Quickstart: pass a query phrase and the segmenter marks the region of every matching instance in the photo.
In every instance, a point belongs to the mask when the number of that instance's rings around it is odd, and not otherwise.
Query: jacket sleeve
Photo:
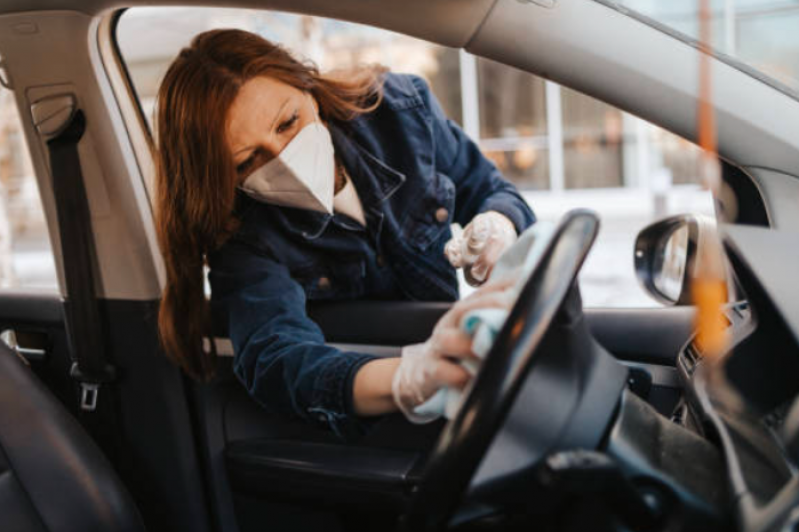
[[[475,215],[492,210],[503,214],[511,220],[519,234],[536,221],[533,211],[519,193],[516,187],[505,179],[493,163],[483,155],[475,142],[469,138],[457,124],[446,116],[438,101],[422,78],[410,76],[425,105],[432,116],[433,139],[435,146],[435,161],[436,169],[450,177],[456,186],[456,211],[454,215],[454,221],[464,226],[470,222]]]
[[[301,418],[330,429],[343,439],[348,440],[362,435],[377,418],[361,418],[354,412],[352,394],[354,375],[362,365],[378,357],[370,354],[343,351],[326,345],[322,330],[306,314],[306,300],[304,290],[290,275],[285,266],[242,245],[229,243],[212,258],[209,279],[212,289],[212,313],[215,319],[226,320],[230,339],[234,349],[234,372],[253,398],[267,410]]]

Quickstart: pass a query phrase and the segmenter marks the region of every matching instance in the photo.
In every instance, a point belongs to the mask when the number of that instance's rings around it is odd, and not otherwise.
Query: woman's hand
[[[504,215],[494,211],[487,211],[476,216],[466,227],[461,235],[455,236],[445,245],[445,254],[452,265],[456,268],[463,267],[466,280],[473,286],[481,285],[488,277],[494,265],[505,250],[516,241],[517,235],[514,224]]]
[[[471,347],[472,339],[459,328],[463,315],[471,310],[479,308],[496,308],[509,309],[515,300],[515,293],[511,290],[516,280],[511,276],[487,284],[454,305],[437,323],[430,338],[426,342],[407,346],[402,349],[402,355],[393,377],[391,388],[393,398],[396,405],[411,422],[424,423],[434,420],[436,416],[423,416],[415,413],[414,408],[426,401],[442,387],[447,386],[461,389],[470,381],[471,375],[459,362],[477,359]]]

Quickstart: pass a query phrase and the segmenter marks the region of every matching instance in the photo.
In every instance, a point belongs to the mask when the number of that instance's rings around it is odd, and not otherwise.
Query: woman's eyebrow
[[[270,132],[272,130],[279,117],[280,117],[283,110],[288,103],[291,97],[287,97],[281,105],[281,106],[275,116],[269,128]]]
[[[284,101],[275,116],[269,128],[270,132],[273,129],[274,125],[277,121],[286,105],[287,105],[291,97],[289,95]],[[248,150],[252,150],[256,149],[256,146],[246,146],[234,152],[234,156],[240,153]]]
[[[242,148],[234,153],[233,156],[238,155],[238,154],[248,150],[253,150],[256,148],[253,146],[249,146]]]

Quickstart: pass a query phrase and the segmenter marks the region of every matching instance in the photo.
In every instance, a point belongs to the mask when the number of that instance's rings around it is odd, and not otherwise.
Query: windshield
[[[782,84],[792,91],[795,98],[799,92],[799,14],[799,0],[711,0],[712,18],[712,46],[715,50],[733,58],[757,71],[767,82]],[[691,39],[698,39],[699,27],[698,11],[700,0],[597,0],[612,7],[622,6],[666,26],[670,29]]]

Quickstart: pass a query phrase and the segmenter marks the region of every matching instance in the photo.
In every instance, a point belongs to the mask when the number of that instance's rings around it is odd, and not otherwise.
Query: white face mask
[[[332,214],[334,191],[334,151],[330,134],[327,128],[317,118],[298,132],[276,157],[251,173],[239,188],[256,200],[277,205],[315,210]]]

